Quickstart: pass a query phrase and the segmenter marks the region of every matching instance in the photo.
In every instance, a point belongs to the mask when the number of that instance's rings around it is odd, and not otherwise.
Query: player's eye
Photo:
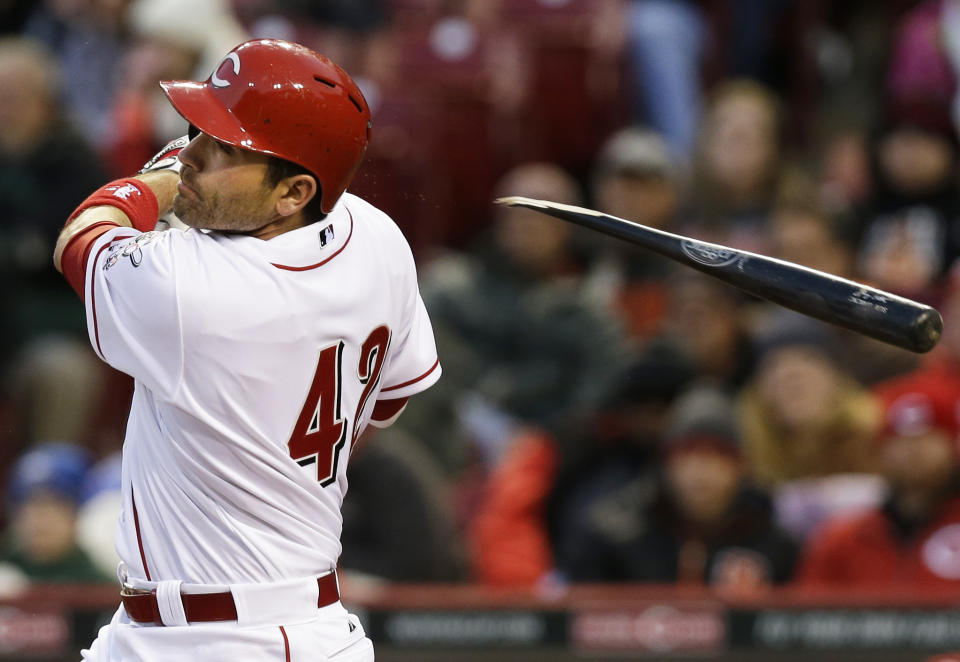
[[[225,143],[219,141],[215,141],[218,146],[224,153],[229,155],[233,153],[234,149],[233,147]]]

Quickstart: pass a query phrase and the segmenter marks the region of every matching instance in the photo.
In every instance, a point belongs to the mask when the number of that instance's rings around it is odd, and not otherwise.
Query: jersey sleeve
[[[183,356],[181,323],[177,291],[177,275],[172,244],[176,238],[173,233],[149,232],[141,233],[129,228],[119,228],[106,233],[93,245],[85,276],[84,293],[89,339],[99,357],[113,367],[135,378],[159,395],[170,395],[177,389],[182,373]]]
[[[395,339],[396,344],[384,368],[383,386],[379,395],[379,400],[405,398],[425,390],[436,382],[442,373],[437,351],[433,331],[428,314],[418,290],[414,287],[415,297],[408,316],[408,322]]]

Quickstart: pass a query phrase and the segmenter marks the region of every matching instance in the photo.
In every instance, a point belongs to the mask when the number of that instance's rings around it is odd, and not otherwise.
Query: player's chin
[[[177,194],[174,199],[172,209],[175,215],[186,225],[192,227],[198,227],[197,223],[202,216],[198,212],[196,205],[192,204],[181,195]]]

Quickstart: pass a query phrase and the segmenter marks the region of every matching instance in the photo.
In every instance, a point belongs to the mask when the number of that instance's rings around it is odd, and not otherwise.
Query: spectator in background
[[[861,208],[871,193],[872,179],[867,133],[862,121],[848,121],[835,128],[827,130],[817,157],[819,168],[818,192],[816,196],[821,204],[832,213],[847,218],[855,215],[855,210]]]
[[[553,428],[593,406],[599,387],[614,374],[625,353],[622,331],[614,319],[595,310],[585,298],[577,240],[572,226],[527,209],[496,207],[488,242],[472,253],[454,253],[434,261],[421,280],[421,293],[430,312],[439,349],[448,368],[445,388],[415,405],[412,401],[399,424],[426,443],[447,468],[462,468],[473,443],[489,467],[496,463],[516,430],[526,425]],[[580,202],[576,183],[561,168],[545,162],[519,166],[505,175],[497,187],[499,195],[520,195],[574,204]]]
[[[952,261],[960,254],[960,197],[956,192],[958,145],[948,107],[903,100],[891,108],[888,121],[875,142],[876,187],[861,216],[859,266],[860,274],[880,287],[906,296],[929,299]]]
[[[770,216],[770,254],[775,257],[845,278],[855,278],[853,260],[855,250],[852,239],[853,228],[843,224],[820,205],[809,198],[783,199],[776,203]],[[839,358],[841,367],[863,384],[872,384],[916,369],[918,362],[917,355],[856,333],[834,328],[833,333],[845,349]]]
[[[55,54],[63,71],[61,86],[65,105],[71,120],[97,149],[112,136],[113,129],[109,108],[122,79],[119,66],[123,59],[126,46],[124,36],[124,16],[130,0],[44,0],[35,3],[35,9],[25,25],[23,34],[41,42]]]
[[[822,323],[791,313],[783,312],[773,320],[758,338],[758,361],[755,373],[740,394],[738,406],[746,459],[751,473],[762,486],[777,488],[791,481],[843,473],[869,473],[874,469],[871,443],[879,423],[879,411],[871,395],[842,370],[836,359],[838,349],[830,332]]]
[[[932,385],[913,382],[892,383],[878,390],[884,402],[884,426],[876,442],[881,471],[888,484],[889,494],[883,505],[863,513],[830,521],[811,538],[804,552],[798,578],[804,586],[855,587],[899,587],[911,589],[960,586],[960,558],[956,551],[960,543],[960,494],[957,489],[957,421],[954,401]]]
[[[557,555],[565,551],[554,544],[558,536],[566,533],[572,521],[584,519],[587,507],[599,498],[636,484],[653,490],[658,452],[671,403],[690,378],[690,369],[680,360],[663,352],[649,352],[630,364],[611,385],[595,412],[550,435],[542,430],[528,430],[516,436],[502,460],[493,468],[485,493],[468,530],[474,573],[479,582],[494,585],[530,586],[549,579]]]
[[[835,218],[813,200],[807,197],[794,200],[782,199],[775,204],[771,211],[769,226],[770,256],[845,278],[851,277],[853,256],[849,228],[846,233]]]
[[[701,109],[701,60],[708,37],[706,19],[699,3],[691,0],[634,0],[626,6],[627,42],[627,54],[631,65],[630,72],[636,101],[641,109],[639,121],[651,126],[665,137],[674,156],[687,162],[692,159]]]
[[[361,439],[350,461],[350,499],[344,503],[343,540],[343,569],[349,581],[361,577],[403,582],[455,581],[463,577],[462,546],[456,534],[447,484],[440,469],[422,446],[399,431],[384,429]]]
[[[955,122],[959,106],[954,106],[958,78],[948,56],[958,51],[956,33],[947,17],[956,25],[956,7],[953,2],[926,1],[904,14],[896,27],[883,91],[884,117],[872,146],[875,174],[875,190],[861,213],[859,266],[861,275],[882,287],[910,297],[928,299],[933,295],[940,279],[960,253],[960,197],[957,193],[958,161],[960,150]]]
[[[707,584],[726,593],[748,594],[790,579],[797,550],[789,536],[775,526],[768,496],[750,486],[729,396],[711,387],[698,386],[681,395],[674,407],[671,424],[663,448],[662,482],[660,486],[638,479],[582,505],[580,516],[562,523],[557,546],[557,564],[561,575],[572,581],[629,581]]]
[[[778,99],[770,90],[756,82],[745,80],[732,80],[720,84],[713,93],[703,121],[693,173],[694,199],[697,206],[692,232],[705,239],[761,253],[767,252],[766,235],[769,210],[782,188],[793,186],[793,175],[785,166],[782,139],[782,113]]]
[[[71,293],[51,265],[50,249],[66,219],[95,183],[105,177],[88,143],[70,125],[59,103],[60,70],[51,54],[37,42],[15,37],[0,39],[0,163],[0,261],[5,290],[13,294],[5,314],[4,329],[12,335],[4,349],[21,346],[30,335],[66,330],[84,332],[83,311],[70,301]]]
[[[91,461],[85,451],[71,444],[61,443],[46,443],[35,447],[22,456],[13,467],[8,486],[8,502],[11,514],[11,524],[5,544],[4,562],[20,570],[28,580],[35,582],[93,582],[112,581],[111,577],[100,572],[86,554],[78,547],[76,539],[76,519],[82,481]]]
[[[60,72],[55,59],[40,43],[17,37],[0,38],[0,171],[0,275],[4,284],[0,291],[4,322],[0,326],[0,375],[3,387],[17,404],[14,439],[38,440],[56,438],[81,439],[94,408],[101,374],[87,342],[83,309],[76,305],[75,295],[54,270],[50,256],[57,234],[76,205],[106,177],[87,141],[72,128],[58,99]],[[11,448],[0,452],[8,457]]]
[[[612,135],[603,146],[594,168],[592,187],[595,207],[600,211],[658,229],[671,230],[678,214],[683,188],[681,165],[670,153],[664,139],[650,130],[627,128]],[[647,249],[635,247],[628,243],[596,235],[592,237],[599,255],[588,276],[593,293],[591,298],[599,302],[605,301],[619,315],[625,319],[630,335],[643,341],[659,331],[666,309],[666,279],[673,266],[670,261]]]
[[[119,449],[94,464],[86,473],[81,490],[81,500],[77,518],[77,542],[81,549],[85,552],[104,575],[112,576],[115,572],[120,560],[114,544],[114,540],[117,524],[122,508],[122,455]]]
[[[667,313],[661,335],[650,344],[651,350],[658,349],[677,352],[687,361],[698,376],[712,380],[731,391],[739,389],[747,380],[752,372],[755,361],[754,352],[749,335],[749,317],[744,298],[736,288],[687,268],[673,270],[667,279]]]
[[[127,15],[127,24],[135,38],[121,61],[121,74],[123,82],[109,111],[111,130],[103,142],[105,156],[113,172],[120,177],[135,172],[166,142],[184,133],[183,119],[167,102],[157,81],[182,79],[205,80],[220,62],[222,54],[248,38],[226,0],[132,0]]]

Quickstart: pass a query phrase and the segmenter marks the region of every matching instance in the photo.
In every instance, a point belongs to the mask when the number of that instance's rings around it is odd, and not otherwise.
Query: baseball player
[[[341,68],[307,48],[283,41],[259,40],[241,44],[227,55],[206,82],[161,82],[170,102],[191,125],[189,140],[175,141],[137,176],[111,182],[92,194],[72,215],[59,237],[54,262],[85,303],[91,343],[102,360],[136,378],[123,453],[123,511],[118,524],[117,547],[120,556],[121,606],[84,656],[85,660],[323,661],[371,661],[374,652],[357,619],[341,607],[335,569],[340,552],[341,504],[347,486],[346,467],[352,447],[367,425],[388,426],[399,414],[410,396],[432,385],[441,375],[432,329],[418,291],[414,262],[407,243],[390,217],[345,191],[362,158],[370,133],[370,110],[358,87]],[[171,208],[189,230],[152,230]]]

